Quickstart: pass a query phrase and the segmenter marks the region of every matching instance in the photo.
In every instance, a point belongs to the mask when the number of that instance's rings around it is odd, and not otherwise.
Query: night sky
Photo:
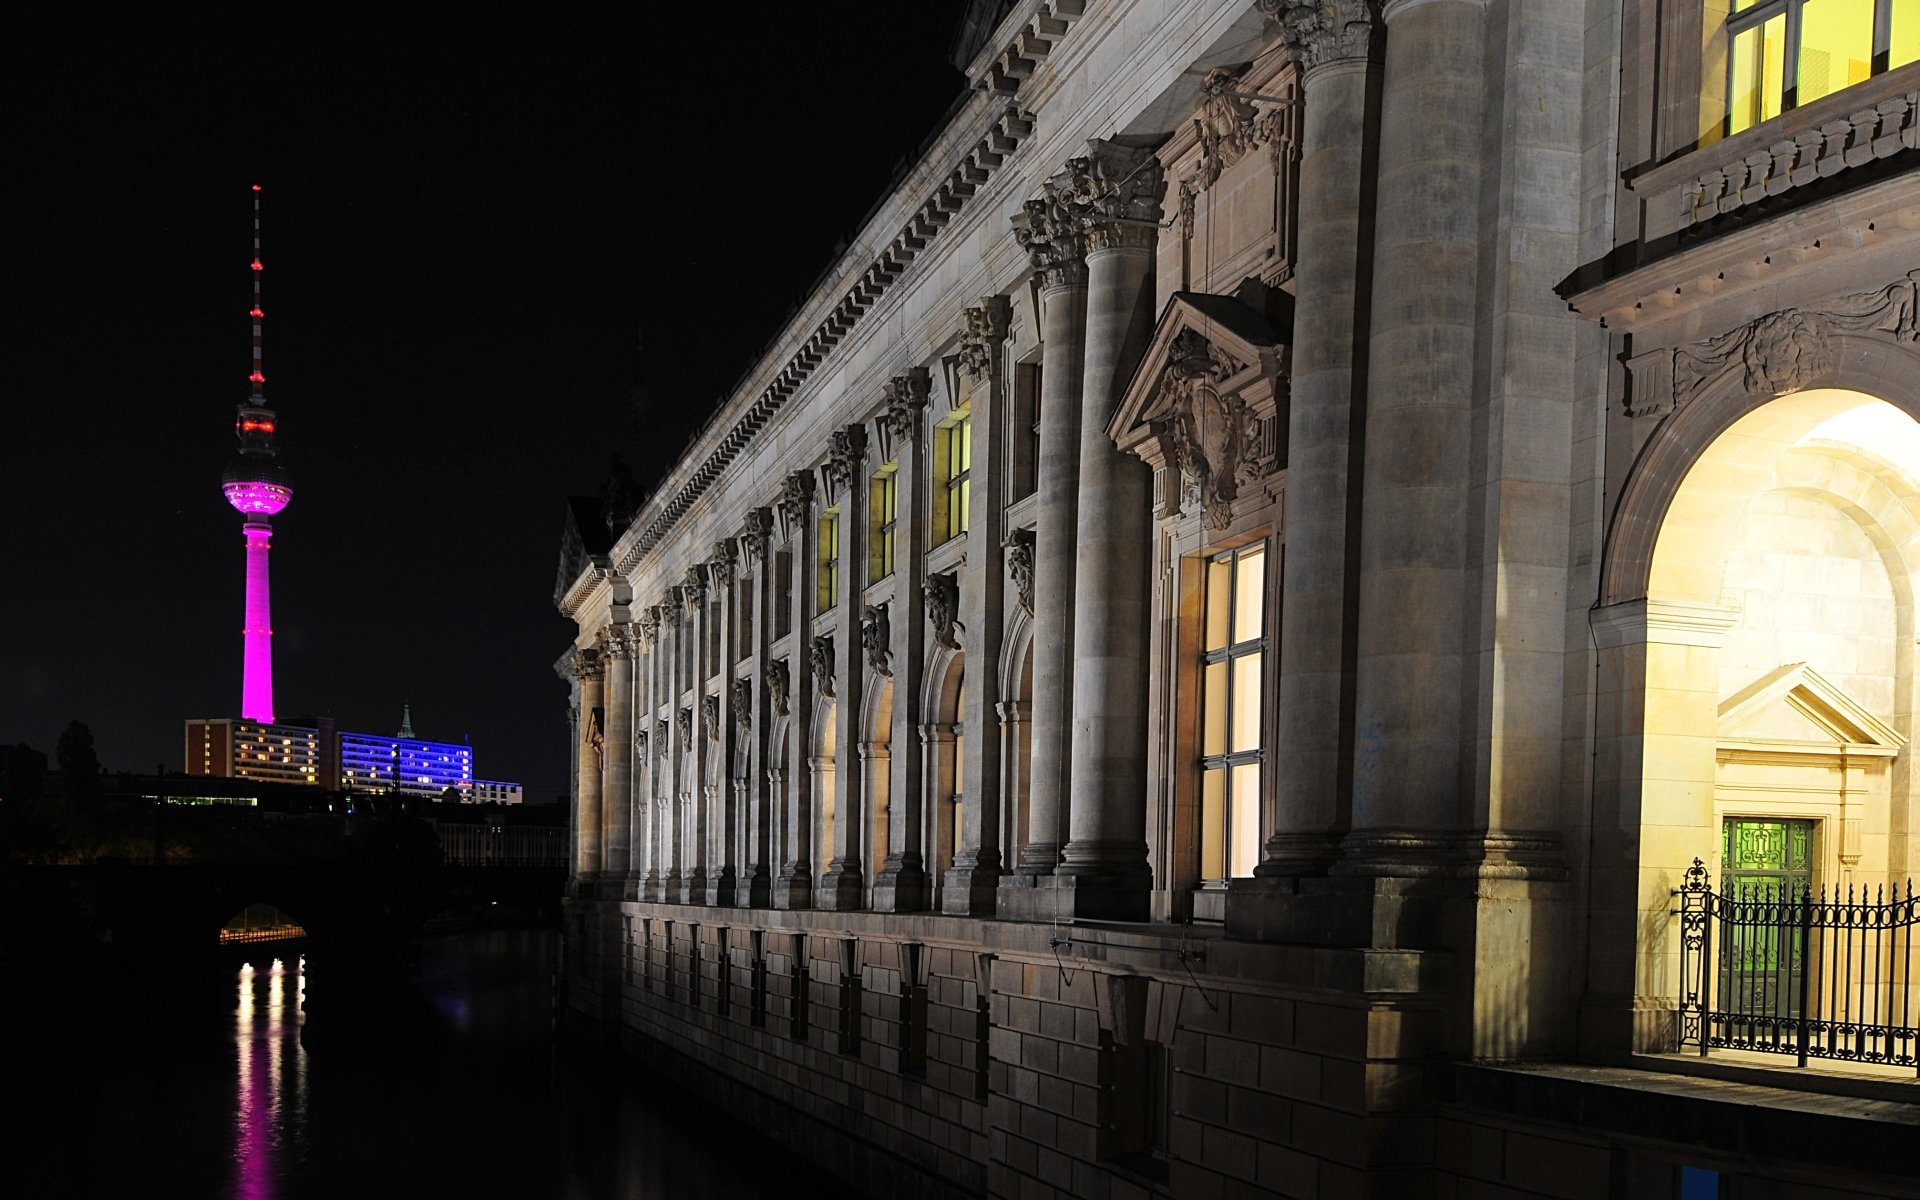
[[[275,524],[272,570],[277,715],[330,714],[345,728],[391,733],[409,702],[419,736],[473,742],[478,775],[520,781],[541,802],[566,789],[565,690],[550,668],[572,633],[551,602],[565,495],[596,492],[616,450],[649,486],[742,373],[965,85],[947,59],[963,0],[916,1],[754,9],[664,4],[633,11],[630,29],[584,24],[531,30],[472,19],[422,37],[396,27],[302,28],[280,9],[276,33],[181,20],[51,33],[9,48],[6,289],[11,317],[0,344],[0,740],[49,752],[70,718],[87,721],[108,769],[180,768],[183,718],[237,713],[241,667],[242,521],[220,494],[236,405],[247,396],[251,191],[264,186],[265,374],[296,496]]]

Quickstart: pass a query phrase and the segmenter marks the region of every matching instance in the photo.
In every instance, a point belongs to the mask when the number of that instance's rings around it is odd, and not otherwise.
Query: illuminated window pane
[[[1796,104],[1804,104],[1867,79],[1871,73],[1873,52],[1874,0],[1809,0],[1802,6],[1795,96]]]
[[[1231,581],[1232,563],[1230,559],[1220,559],[1208,563],[1206,581],[1206,621],[1204,633],[1204,648],[1211,650],[1225,647],[1228,643],[1228,622],[1232,593]]]
[[[1230,863],[1233,878],[1250,878],[1259,860],[1260,842],[1260,784],[1261,768],[1258,762],[1232,767],[1229,844],[1231,848]]]
[[[1233,642],[1239,643],[1258,638],[1262,635],[1264,588],[1264,547],[1255,547],[1239,556],[1236,566]]]
[[[1730,84],[1728,89],[1729,133],[1736,133],[1780,114],[1783,106],[1786,18],[1783,14],[1734,35],[1729,55]]]
[[[1262,653],[1256,652],[1231,660],[1232,678],[1231,728],[1231,751],[1256,750],[1260,747],[1261,683]]]
[[[1225,788],[1227,771],[1223,768],[1204,771],[1202,780],[1201,803],[1201,879],[1206,880],[1220,880],[1225,878]]]
[[[1890,30],[1888,70],[1920,60],[1920,0],[1892,0],[1890,16]]]
[[[1229,664],[1224,662],[1206,664],[1204,684],[1202,755],[1215,755],[1225,753]]]
[[[823,611],[830,609],[837,603],[838,587],[839,541],[838,515],[830,513],[822,516],[819,521],[818,532],[818,608]]]

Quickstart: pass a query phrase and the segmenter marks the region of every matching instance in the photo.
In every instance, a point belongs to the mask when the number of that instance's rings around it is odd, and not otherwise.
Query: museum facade
[[[571,502],[555,600],[579,631],[563,658],[576,774],[565,980],[568,1020],[762,1125],[865,1190],[1001,1196],[1869,1196],[1914,1185],[1915,584],[1920,581],[1920,12],[1900,1],[1019,0],[974,5],[966,99],[655,491]]]

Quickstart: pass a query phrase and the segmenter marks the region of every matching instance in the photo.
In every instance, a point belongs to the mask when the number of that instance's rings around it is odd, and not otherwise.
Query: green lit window
[[[1262,741],[1263,666],[1266,655],[1264,612],[1266,590],[1264,543],[1217,555],[1206,564],[1202,670],[1201,751],[1201,877],[1205,882],[1248,877],[1259,860],[1261,780],[1264,760]]]
[[[834,607],[837,602],[839,588],[840,542],[839,513],[830,510],[819,518],[817,541],[818,549],[818,609],[823,612]]]
[[[1734,0],[1727,20],[1727,134],[1738,132],[1894,68],[1920,59],[1920,0]]]
[[[936,532],[939,541],[944,542],[967,532],[969,525],[971,486],[971,445],[973,424],[970,412],[964,410],[957,421],[936,431],[940,470],[940,482],[944,490],[942,511]]]
[[[869,582],[875,582],[890,575],[894,572],[898,511],[898,473],[896,464],[889,464],[871,479],[869,513],[872,527]]]

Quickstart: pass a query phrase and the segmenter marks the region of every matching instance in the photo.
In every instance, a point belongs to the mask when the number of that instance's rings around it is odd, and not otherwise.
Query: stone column
[[[603,665],[597,649],[575,650],[571,666],[579,691],[581,737],[577,756],[576,803],[574,826],[575,858],[573,874],[575,894],[589,895],[601,865],[601,837],[602,775],[604,755],[604,710]]]
[[[1001,824],[1008,842],[1017,842],[1027,825],[1026,816],[1029,805],[1023,782],[1028,779],[1028,760],[1030,753],[1031,714],[1028,704],[1017,700],[1000,702],[995,708],[1001,751],[1000,763],[1001,791]]]
[[[1304,97],[1293,365],[1290,405],[1278,701],[1273,752],[1276,805],[1260,875],[1292,876],[1322,872],[1349,820],[1357,569],[1357,508],[1350,471],[1363,425],[1371,247],[1369,222],[1376,190],[1368,145],[1378,110],[1377,17],[1369,0],[1322,0],[1318,3],[1272,3],[1292,55],[1302,68]]]
[[[1005,374],[1002,351],[1010,323],[1010,301],[995,294],[968,309],[957,367],[972,415],[971,476],[972,509],[968,519],[968,553],[958,575],[959,611],[967,676],[961,720],[967,733],[960,769],[964,780],[961,821],[950,868],[942,882],[941,909],[952,915],[991,915],[1001,872],[999,724],[994,715],[999,694],[998,661],[1004,626],[1004,577],[1000,548],[996,545],[1005,495]]]
[[[767,907],[770,903],[771,862],[770,841],[772,804],[780,793],[771,786],[770,766],[772,746],[769,739],[776,714],[784,717],[788,691],[784,681],[779,689],[781,713],[775,714],[770,697],[774,666],[771,661],[776,593],[770,545],[773,522],[771,509],[762,507],[750,510],[738,539],[742,568],[746,575],[747,596],[743,599],[752,615],[752,655],[756,673],[749,681],[751,700],[746,718],[749,734],[746,769],[746,795],[741,802],[741,849],[738,860],[742,869],[736,889],[736,903],[743,907]]]
[[[959,769],[955,753],[955,726],[943,723],[925,723],[917,729],[924,794],[924,820],[920,840],[923,858],[931,865],[953,857],[963,840],[958,826],[964,807],[956,809],[955,771]],[[941,893],[929,897],[929,907],[944,907],[944,877],[936,877],[929,871],[930,889]]]
[[[921,758],[912,751],[921,715],[921,681],[924,675],[925,627],[920,600],[927,532],[921,501],[927,493],[927,455],[922,451],[923,419],[931,383],[926,369],[915,369],[886,384],[886,405],[880,420],[881,434],[898,465],[894,609],[899,619],[890,621],[891,641],[888,670],[895,677],[889,743],[894,750],[884,784],[886,836],[874,844],[886,854],[873,883],[873,907],[880,911],[915,911],[927,905],[926,863],[921,846],[924,815],[930,806],[924,791]]]
[[[1033,557],[1034,600],[1032,765],[1027,840],[1020,853],[1016,876],[1001,878],[1000,913],[1017,917],[1036,915],[1032,880],[1052,874],[1067,834],[1069,742],[1074,641],[1073,615],[1080,458],[1081,396],[1087,298],[1087,272],[1078,212],[1065,177],[1055,177],[1015,220],[1015,236],[1029,255],[1039,286],[1042,309],[1042,372],[1037,511]]]
[[[660,836],[660,898],[667,903],[682,903],[685,811],[682,795],[684,776],[683,712],[680,702],[685,686],[686,624],[679,586],[670,587],[661,608],[665,631],[663,643],[667,660],[663,674],[667,715],[665,725],[666,744],[661,762],[665,781],[661,793]]]
[[[709,772],[715,781],[707,790],[708,833],[706,854],[708,865],[704,902],[710,906],[733,905],[737,877],[736,842],[739,818],[737,812],[734,759],[737,752],[734,709],[732,700],[735,666],[739,656],[735,615],[737,560],[731,539],[717,540],[705,568],[712,595],[718,599],[718,661],[710,665],[710,675],[718,679],[718,704],[702,701],[711,718],[706,731]]]
[[[890,845],[896,822],[894,799],[890,794],[893,758],[890,744],[885,742],[865,742],[859,748],[862,793],[866,800],[862,841],[870,850],[871,861],[864,864],[876,881],[872,907],[879,909],[878,885],[886,856],[880,848]]]
[[[705,904],[710,857],[711,806],[709,802],[707,777],[711,751],[711,728],[707,716],[707,682],[715,668],[709,653],[710,621],[705,568],[698,566],[687,568],[680,591],[686,608],[684,636],[691,642],[691,678],[686,685],[692,696],[687,714],[691,727],[686,737],[687,755],[684,796],[687,807],[685,865],[682,903]]]
[[[645,901],[658,898],[659,876],[658,866],[659,756],[664,747],[653,726],[659,702],[661,665],[660,616],[658,607],[645,607],[636,623],[641,646],[637,709],[635,719],[636,805],[633,895]]]
[[[1153,263],[1165,183],[1159,162],[1150,151],[1091,141],[1079,194],[1091,197],[1087,237],[1088,297],[1082,399],[1077,550],[1075,577],[1070,833],[1059,870],[1059,914],[1118,920],[1147,920],[1151,877],[1146,844],[1147,777],[1145,748],[1152,523],[1150,470],[1137,456],[1118,450],[1106,429],[1153,331],[1155,293]]]
[[[833,637],[836,654],[835,764],[832,773],[835,841],[826,875],[817,882],[814,904],[821,909],[850,910],[861,908],[866,878],[861,773],[855,766],[861,741],[866,662],[861,593],[868,551],[867,508],[867,433],[864,425],[854,424],[833,434],[831,455],[824,471],[828,500],[840,506],[840,588]]]
[[[775,509],[791,560],[790,654],[786,664],[790,713],[783,792],[778,793],[777,821],[770,833],[777,868],[772,885],[772,904],[781,909],[806,909],[813,905],[811,774],[807,768],[818,684],[812,664],[812,623],[817,597],[817,531],[813,501],[815,478],[809,470],[791,473],[783,484]]]
[[[1373,292],[1369,354],[1358,629],[1352,824],[1340,872],[1427,874],[1444,870],[1463,792],[1472,788],[1470,763],[1463,762],[1468,507],[1470,503],[1482,107],[1480,62],[1484,36],[1482,0],[1387,0],[1388,32],[1381,110],[1374,271],[1383,284]],[[1419,280],[1419,287],[1392,286],[1398,280]]]
[[[601,809],[602,820],[600,886],[604,898],[624,899],[626,879],[631,867],[631,833],[634,635],[630,627],[624,621],[607,627],[605,649],[608,662],[605,685],[604,776]]]

